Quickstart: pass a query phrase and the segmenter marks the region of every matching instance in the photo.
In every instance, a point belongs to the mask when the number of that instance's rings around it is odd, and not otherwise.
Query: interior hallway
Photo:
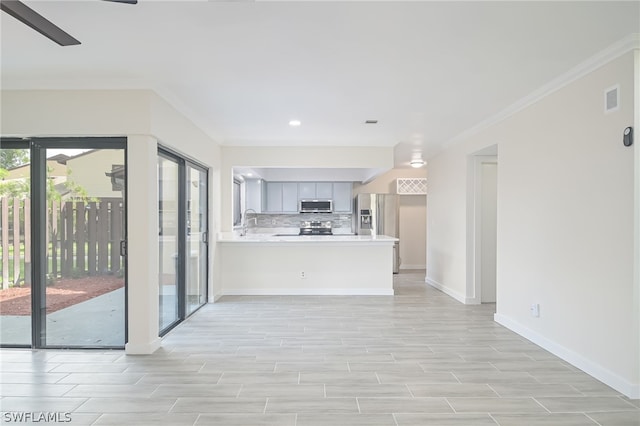
[[[162,348],[151,356],[127,356],[119,351],[39,351],[1,349],[1,412],[70,412],[73,426],[115,424],[220,425],[443,425],[635,425],[640,424],[640,402],[625,397],[491,320],[496,305],[463,305],[424,283],[424,271],[403,271],[395,277],[396,296],[294,296],[224,297],[218,302],[206,306],[163,338]]]

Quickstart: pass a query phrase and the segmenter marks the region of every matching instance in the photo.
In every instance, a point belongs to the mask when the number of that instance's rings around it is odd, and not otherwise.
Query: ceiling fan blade
[[[62,46],[77,45],[81,44],[79,41],[20,1],[16,0],[2,0],[0,3],[0,9],[20,21]]]
[[[137,0],[102,0],[105,1],[120,3],[133,4],[137,4]]]

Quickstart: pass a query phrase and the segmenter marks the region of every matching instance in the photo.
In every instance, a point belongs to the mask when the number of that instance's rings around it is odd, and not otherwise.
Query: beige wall
[[[66,178],[67,172],[66,165],[60,163],[54,160],[47,160],[47,171],[48,176],[62,177]],[[17,179],[23,179],[30,178],[30,165],[28,164],[10,170],[7,176],[6,180]]]
[[[640,69],[634,69],[634,52],[626,54],[586,74],[500,122],[457,142],[429,162],[429,181],[427,273],[429,282],[462,301],[473,298],[468,272],[473,260],[469,249],[472,239],[470,189],[473,185],[473,154],[496,143],[498,147],[498,216],[497,321],[539,344],[629,396],[640,397],[640,327],[637,310],[640,281],[637,272],[640,256],[637,241],[639,212],[634,213],[634,198],[640,189],[638,178],[638,145],[623,147],[622,130],[636,121],[640,111],[634,109],[634,75],[640,74]],[[608,114],[603,111],[604,90],[617,84],[621,85],[621,110]],[[530,305],[540,303],[540,318],[530,316]]]
[[[400,269],[424,269],[426,265],[426,211],[427,195],[401,195],[399,210],[400,265]],[[425,178],[427,174],[426,168],[420,169],[393,169],[365,184],[354,183],[354,195],[361,193],[396,193],[396,178]]]
[[[125,163],[125,153],[121,150],[95,150],[71,159],[67,161],[67,169],[69,174],[66,180],[70,180],[85,190],[88,197],[102,198],[113,197],[122,197],[121,191],[112,191],[111,177],[104,174],[111,171],[113,165],[119,165],[123,166]]]

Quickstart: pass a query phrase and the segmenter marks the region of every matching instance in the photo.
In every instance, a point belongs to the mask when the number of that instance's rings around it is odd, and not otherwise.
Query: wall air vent
[[[619,85],[616,85],[605,90],[604,95],[604,113],[610,113],[619,110],[620,99],[619,91]]]

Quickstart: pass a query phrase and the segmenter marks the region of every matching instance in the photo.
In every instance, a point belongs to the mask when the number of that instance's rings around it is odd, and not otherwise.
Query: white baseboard
[[[438,282],[426,276],[425,282],[429,285],[459,301],[461,303],[466,304],[466,297],[462,294],[445,286]]]
[[[275,295],[280,296],[307,296],[311,295],[328,296],[343,296],[347,295],[370,296],[394,296],[394,289],[364,288],[347,289],[337,288],[288,289],[284,288],[267,289],[261,288],[248,288],[246,289],[232,289],[224,292],[223,296],[271,296]]]
[[[496,313],[493,319],[498,323],[536,344],[583,371],[628,397],[631,399],[636,399],[640,398],[640,384],[635,384],[631,383],[600,365],[565,347],[555,342],[511,319],[503,315]]]
[[[400,267],[401,270],[410,269],[415,269],[422,270],[426,269],[426,265],[424,264],[401,264]]]
[[[153,354],[156,350],[160,348],[161,344],[161,338],[157,338],[146,344],[134,343],[125,343],[125,353],[128,355],[146,355]]]

